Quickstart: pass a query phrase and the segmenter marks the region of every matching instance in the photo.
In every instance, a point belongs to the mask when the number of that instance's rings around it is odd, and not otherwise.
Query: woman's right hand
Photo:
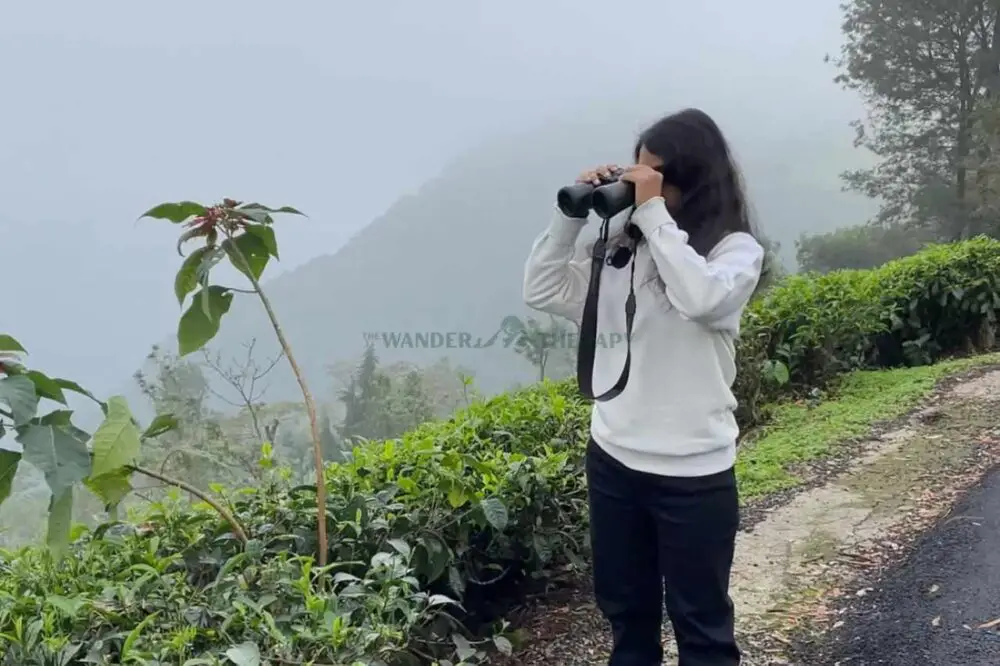
[[[598,186],[604,183],[609,182],[624,172],[623,168],[617,165],[610,164],[597,167],[593,169],[583,172],[577,179],[576,183],[587,183]]]

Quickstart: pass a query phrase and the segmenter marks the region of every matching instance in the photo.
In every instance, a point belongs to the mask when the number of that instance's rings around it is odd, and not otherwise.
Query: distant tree
[[[257,445],[265,441],[274,439],[274,435],[267,433],[260,417],[260,411],[264,404],[263,398],[267,390],[267,385],[263,383],[267,376],[282,358],[283,354],[261,362],[255,356],[256,339],[252,338],[242,346],[244,351],[240,359],[234,358],[227,362],[223,360],[220,353],[210,354],[207,348],[202,350],[205,365],[224,381],[229,390],[225,392],[214,390],[209,383],[208,390],[220,400],[246,414],[249,420],[250,430],[247,437]]]
[[[926,231],[898,226],[859,225],[819,234],[802,234],[796,244],[796,256],[800,271],[814,271],[822,273],[840,269],[866,269],[882,265],[888,261],[915,253],[933,239]]]
[[[558,320],[550,315],[548,323],[543,324],[533,317],[529,317],[524,320],[513,342],[514,351],[523,357],[538,369],[539,381],[544,380],[551,361],[557,356],[565,362],[566,352],[569,348],[574,347],[575,335],[570,323],[562,320]]]
[[[142,450],[144,464],[157,467],[203,490],[213,482],[239,481],[246,477],[244,473],[234,473],[232,462],[238,455],[231,448],[225,438],[221,425],[223,416],[209,406],[210,388],[202,367],[190,359],[183,359],[154,346],[147,357],[147,364],[153,365],[149,373],[139,370],[134,375],[134,379],[157,413],[171,413],[178,419],[179,428],[150,441]]]
[[[368,345],[355,372],[339,395],[345,409],[344,419],[339,431],[339,436],[347,441],[360,437],[368,439],[392,439],[434,417],[433,405],[424,386],[421,372],[409,365],[404,373],[400,373],[397,366],[393,374],[381,368],[373,347]]]
[[[408,362],[399,362],[383,365],[378,362],[373,350],[367,350],[357,365],[341,361],[328,365],[328,372],[333,381],[338,401],[335,406],[340,413],[337,431],[341,437],[358,436],[369,438],[376,437],[376,433],[400,433],[428,420],[450,417],[456,410],[469,402],[470,372],[464,368],[453,366],[448,358],[442,358],[430,366],[420,367]],[[382,376],[381,386],[388,389],[373,403],[365,404],[363,386],[376,376]],[[375,424],[373,414],[389,414],[382,424]]]
[[[976,143],[973,128],[979,111],[994,89],[1000,63],[1000,2],[992,0],[850,0],[843,5],[845,16],[842,28],[847,41],[836,63],[841,72],[836,81],[859,93],[868,108],[868,120],[855,122],[857,146],[869,149],[880,161],[873,167],[843,174],[849,188],[882,200],[879,222],[930,227],[942,241],[965,237],[977,231],[970,205],[970,167],[987,159],[991,148],[986,142]]]

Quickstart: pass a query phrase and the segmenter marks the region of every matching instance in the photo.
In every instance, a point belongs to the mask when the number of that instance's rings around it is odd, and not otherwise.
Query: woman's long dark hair
[[[707,256],[713,247],[730,233],[745,232],[759,239],[750,218],[742,177],[732,157],[728,144],[716,123],[703,111],[696,109],[686,109],[660,119],[641,134],[634,148],[636,161],[642,147],[663,160],[664,183],[677,186],[681,193],[681,204],[671,212],[679,227],[688,234],[690,244],[701,256]]]

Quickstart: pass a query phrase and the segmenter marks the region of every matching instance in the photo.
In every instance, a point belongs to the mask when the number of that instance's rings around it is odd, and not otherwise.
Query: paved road
[[[820,663],[841,666],[1000,666],[1000,626],[977,630],[978,626],[1000,617],[1000,470],[996,470],[958,504],[948,519],[923,537],[909,560],[885,579],[876,591],[860,599],[825,652],[829,655]]]

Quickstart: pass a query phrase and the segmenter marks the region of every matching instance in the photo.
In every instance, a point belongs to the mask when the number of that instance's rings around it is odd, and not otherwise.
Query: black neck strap
[[[626,357],[623,369],[618,380],[609,390],[599,396],[594,394],[593,383],[593,372],[597,343],[598,303],[601,271],[606,264],[608,235],[610,220],[606,219],[602,222],[599,236],[593,248],[590,280],[582,316],[577,363],[578,386],[585,398],[602,402],[610,400],[619,395],[627,385],[631,362],[631,340],[636,304],[634,287],[636,239],[634,235],[629,234],[632,255],[629,292],[626,302]]]

